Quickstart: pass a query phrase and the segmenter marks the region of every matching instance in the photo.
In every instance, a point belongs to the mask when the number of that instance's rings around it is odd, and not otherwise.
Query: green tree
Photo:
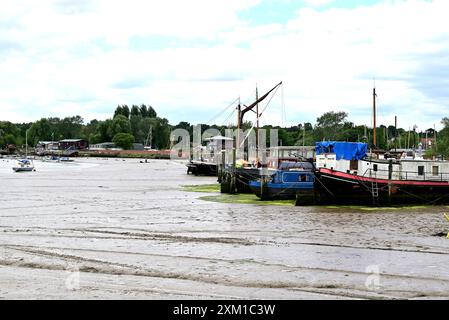
[[[143,103],[140,107],[140,113],[143,118],[148,117],[148,109],[146,105],[144,104]]]
[[[148,110],[147,113],[148,117],[152,118],[156,118],[157,117],[157,113],[156,112],[153,108],[152,106],[148,106]]]
[[[67,117],[57,123],[56,128],[56,132],[64,139],[71,139],[80,138],[83,125],[83,118],[78,115],[77,116],[71,117]]]
[[[169,124],[167,119],[163,118],[155,118],[153,123],[155,123],[155,127],[153,127],[153,141],[155,146],[159,149],[165,149],[169,147],[170,142],[169,137],[171,130],[171,128]]]
[[[33,123],[28,133],[28,144],[31,145],[35,145],[40,141],[50,141],[52,138],[52,132],[54,132],[54,127],[53,127],[48,119],[43,118]]]
[[[449,119],[448,117],[444,117],[441,122],[443,125],[443,129],[437,133],[437,153],[445,156],[449,156]]]
[[[119,115],[123,115],[123,110],[122,106],[118,105],[114,113],[113,119],[114,118]]]
[[[131,133],[131,128],[129,119],[123,115],[119,115],[113,118],[111,125],[109,129],[110,131],[110,136],[114,137],[117,133]]]
[[[100,137],[100,142],[111,142],[112,140],[112,133],[111,129],[112,125],[112,121],[111,119],[107,119],[107,120],[99,122],[97,128],[95,135],[97,135],[97,133]]]
[[[128,106],[127,105],[123,105],[122,108],[122,115],[126,117],[128,120],[130,116],[130,110]]]
[[[9,144],[20,145],[23,143],[21,137],[21,131],[18,125],[14,124],[10,122],[4,122],[0,121],[0,149],[5,148]]]
[[[143,143],[144,137],[144,135],[140,127],[140,124],[142,120],[142,117],[139,112],[139,115],[131,114],[130,118],[131,134],[135,137],[135,141],[139,143]]]
[[[137,105],[133,105],[131,109],[131,111],[130,116],[141,116],[140,108]]]
[[[102,142],[101,140],[101,136],[99,133],[99,129],[98,129],[100,121],[94,119],[89,122],[89,123],[82,127],[81,133],[81,137],[84,139],[88,140],[90,144],[94,144]]]
[[[113,141],[116,145],[117,146],[126,150],[132,149],[134,141],[134,136],[128,133],[117,133],[113,138],[112,143]]]
[[[348,115],[346,112],[336,112],[332,111],[325,113],[321,116],[317,118],[317,121],[315,129],[315,136],[317,141],[320,141],[324,139],[329,140],[341,140],[341,131],[346,123],[346,119]]]

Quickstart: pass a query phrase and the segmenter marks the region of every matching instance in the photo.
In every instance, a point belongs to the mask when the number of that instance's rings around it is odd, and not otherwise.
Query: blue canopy
[[[343,159],[348,160],[360,160],[364,158],[366,154],[368,147],[366,143],[348,142],[322,141],[324,142],[316,142],[316,154],[318,155],[326,153],[336,153],[336,159],[339,160]]]

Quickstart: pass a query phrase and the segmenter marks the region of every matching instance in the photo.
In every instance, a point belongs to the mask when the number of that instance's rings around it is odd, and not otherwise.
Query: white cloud
[[[449,30],[445,15],[449,10],[448,1],[389,1],[367,7],[316,9],[306,7],[297,11],[297,16],[284,23],[262,23],[251,25],[237,14],[242,10],[249,10],[262,2],[257,0],[239,1],[108,1],[45,0],[38,3],[22,0],[5,0],[0,11],[0,79],[0,118],[19,122],[35,120],[40,117],[80,114],[88,119],[110,117],[117,104],[151,103],[161,116],[167,117],[173,122],[181,121],[204,122],[240,95],[243,99],[252,98],[256,82],[261,92],[269,89],[279,81],[284,81],[284,97],[289,124],[307,121],[312,122],[325,111],[342,110],[349,112],[350,120],[360,124],[370,124],[372,82],[375,77],[379,98],[379,118],[391,125],[396,114],[405,128],[416,123],[420,128],[432,126],[449,112],[449,94],[445,94],[449,73]],[[279,122],[281,99],[277,97],[265,116],[265,122]],[[136,37],[140,41],[137,47],[130,45]],[[308,3],[323,6],[325,0]]]
[[[306,3],[311,6],[316,7],[322,6],[324,5],[328,5],[336,1],[334,0],[305,0]]]

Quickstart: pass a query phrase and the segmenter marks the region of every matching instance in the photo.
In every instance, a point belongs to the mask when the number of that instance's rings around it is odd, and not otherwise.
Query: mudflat
[[[36,172],[13,173],[13,160],[0,159],[0,298],[9,299],[342,299],[399,298],[404,299],[449,298],[449,241],[443,234],[449,232],[449,224],[442,216],[449,208],[436,206],[391,208],[266,206],[255,203],[237,203],[206,201],[204,197],[214,199],[214,192],[191,192],[181,186],[215,183],[215,177],[198,177],[187,175],[185,163],[166,160],[150,160],[146,163],[133,159],[77,159],[72,163],[47,163],[35,160]]]

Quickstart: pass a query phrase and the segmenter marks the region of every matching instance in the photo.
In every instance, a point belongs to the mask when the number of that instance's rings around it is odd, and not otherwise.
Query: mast
[[[257,107],[257,124],[259,124],[258,120],[260,115],[258,112],[258,104],[268,97],[270,93],[277,89],[278,87],[282,85],[282,81],[279,83],[266,93],[262,96],[257,98],[256,101],[249,105],[250,106],[243,105],[243,110],[241,105],[240,100],[237,109],[238,110],[237,115],[237,141],[236,147],[237,149],[240,145],[240,141],[239,132],[243,123],[243,118],[245,114],[249,111],[253,111],[254,108]],[[258,92],[256,89],[256,93],[258,97]],[[257,138],[257,133],[256,136]]]
[[[26,130],[26,159],[27,157],[27,145],[28,147],[27,138],[27,134],[28,130]]]
[[[437,136],[436,127],[434,123],[434,138],[435,152],[437,152]]]
[[[395,151],[398,151],[396,150],[397,148],[397,139],[398,135],[397,130],[397,116],[395,116],[395,140],[394,138],[395,144]]]
[[[257,103],[256,106],[256,145],[258,149],[259,143],[258,135],[259,129],[259,103]],[[256,83],[256,101],[258,101],[258,88]]]
[[[376,123],[376,89],[374,86],[373,91],[373,144],[376,148],[377,144],[377,140]]]
[[[150,143],[150,149],[152,149],[152,126],[151,123],[149,129],[146,140],[145,141],[145,146],[143,147],[148,147],[148,143]]]
[[[237,137],[235,147],[236,149],[240,144],[240,129],[242,124],[241,122],[243,117],[241,107],[240,96],[239,99],[239,103],[237,107]]]
[[[250,111],[266,98],[269,94],[282,84],[282,82],[279,83],[269,91],[259,98],[253,103],[251,105],[247,106],[246,106],[242,111],[239,103],[239,107],[240,113],[239,111],[238,125],[238,129],[240,129],[240,127],[243,122],[243,118],[246,112]]]
[[[150,147],[152,150],[152,125],[150,125],[149,134],[149,139],[147,143],[149,142]]]
[[[305,145],[305,137],[306,131],[305,127],[305,123],[304,121],[303,128],[303,148]]]

